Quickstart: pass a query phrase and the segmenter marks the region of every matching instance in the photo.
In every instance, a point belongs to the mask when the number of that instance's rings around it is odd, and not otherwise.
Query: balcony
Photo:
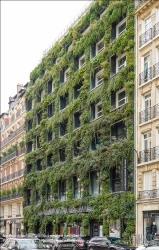
[[[144,122],[148,121],[159,116],[159,104],[156,104],[156,105],[145,110],[139,113],[139,124],[143,123]]]
[[[156,37],[159,33],[159,22],[155,24],[153,28],[153,37]]]
[[[2,164],[16,157],[17,155],[18,157],[18,151],[17,150],[15,151],[10,154],[6,156],[1,159],[1,164]]]
[[[14,199],[22,197],[22,192],[18,192],[20,193],[14,193],[2,196],[1,198],[0,196],[0,200],[1,202],[4,201]]]
[[[159,198],[159,189],[152,189],[154,190],[149,190],[139,191],[138,194],[138,199],[146,199],[155,198]]]
[[[0,146],[2,147],[3,146],[7,143],[11,141],[11,140],[22,132],[24,131],[24,125],[22,125],[22,126],[17,129],[17,130],[10,134],[10,136],[9,136],[5,139],[2,141]]]
[[[152,67],[151,67],[147,69],[146,70],[139,74],[139,86],[143,84],[144,83],[145,83],[151,79],[152,79]]]
[[[159,146],[157,146],[152,148],[151,148],[143,150],[144,151],[139,151],[138,163],[141,163],[150,161],[155,160],[159,158]]]
[[[153,77],[157,77],[155,76],[159,75],[159,62],[154,65],[153,66]]]
[[[24,175],[24,169],[22,169],[9,175],[2,178],[1,180],[1,184],[9,181],[17,178]]]
[[[139,38],[139,47],[143,46],[145,44],[152,39],[152,28],[150,28],[150,29],[143,33]]]

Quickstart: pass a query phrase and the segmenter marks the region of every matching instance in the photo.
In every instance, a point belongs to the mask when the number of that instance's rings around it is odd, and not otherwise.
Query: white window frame
[[[102,75],[103,71],[104,70],[100,70],[100,71],[96,73],[95,78],[95,87],[97,87],[103,83],[104,79],[102,78],[99,80],[98,81],[98,77]]]
[[[68,52],[69,51],[73,48],[73,44],[71,43],[68,48]]]
[[[146,171],[148,172],[144,172],[144,187],[143,185],[144,190],[152,190],[153,189],[152,186],[152,171]]]
[[[82,55],[79,59],[79,68],[83,67],[85,64],[85,55]],[[82,65],[81,62],[84,58],[84,63]]]
[[[151,131],[147,131],[149,132],[143,134],[143,150],[146,150],[151,148],[151,137],[152,139],[151,135]]]
[[[105,47],[104,44],[104,38],[101,39],[101,40],[96,43],[96,55],[100,54]],[[103,46],[99,51],[98,48],[99,44],[102,43],[103,41]]]
[[[118,72],[125,68],[126,66],[126,53],[122,54],[121,56],[116,59],[116,72]],[[119,61],[124,58],[125,56],[125,60],[124,62],[120,67],[119,65]],[[123,66],[124,66],[124,67],[123,68]]]
[[[144,32],[145,32],[151,28],[151,16],[149,16],[145,19],[144,20]],[[148,21],[148,22],[147,23],[147,21]]]
[[[64,82],[68,81],[70,76],[69,77],[69,73],[70,69],[68,68],[64,73]]]
[[[156,170],[156,189],[159,189],[159,170]]]
[[[121,32],[119,34],[119,28],[125,23],[126,23],[127,18],[124,18],[116,27],[116,37],[120,37],[119,36],[126,31],[126,26],[125,29]]]
[[[12,216],[12,205],[9,205],[8,208],[8,216]]]
[[[128,102],[128,99],[126,95],[125,96],[124,98],[119,100],[119,94],[125,91],[125,89],[124,88],[116,92],[116,107],[118,108],[124,105]],[[125,99],[125,103],[121,105],[119,105],[119,102]],[[126,94],[126,93],[125,92],[125,94]]]
[[[21,215],[21,204],[19,202],[17,205],[17,215]]]
[[[100,14],[100,18],[102,18],[106,12],[107,8],[105,11],[104,9],[104,12]]]
[[[100,110],[102,111],[98,112],[98,107],[101,106],[102,107],[102,103],[100,102],[96,104],[95,107],[95,119],[101,118],[100,117],[104,114],[99,115],[99,113],[102,113],[103,110],[102,109]]]
[[[56,57],[56,61],[55,64],[57,64],[60,60],[59,56],[57,59]]]

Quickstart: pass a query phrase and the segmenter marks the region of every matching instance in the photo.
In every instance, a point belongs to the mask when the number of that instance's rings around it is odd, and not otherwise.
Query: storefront
[[[156,234],[159,234],[159,210],[155,210],[157,211],[144,211],[143,214],[143,232],[146,237],[147,240],[150,240],[154,238]]]

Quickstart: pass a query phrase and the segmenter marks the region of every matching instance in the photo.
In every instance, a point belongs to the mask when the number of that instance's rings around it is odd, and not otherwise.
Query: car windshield
[[[40,240],[26,239],[28,240],[18,240],[18,242],[17,242],[19,247],[21,248],[19,249],[38,249],[45,248],[43,244]]]
[[[116,244],[128,245],[128,243],[120,239],[116,240],[114,240],[113,243]]]

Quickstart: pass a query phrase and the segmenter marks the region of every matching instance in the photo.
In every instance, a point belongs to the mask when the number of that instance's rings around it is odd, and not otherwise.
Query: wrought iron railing
[[[7,143],[11,141],[13,138],[19,134],[24,131],[24,125],[22,125],[22,126],[17,129],[17,130],[10,134],[10,136],[9,136],[1,142],[0,146],[2,147],[3,146]]]
[[[158,74],[159,76],[159,62],[154,65],[153,66],[153,77],[157,76]]]
[[[143,46],[143,45],[152,39],[152,28],[150,28],[150,29],[144,32],[139,38],[139,47]]]
[[[159,33],[159,22],[157,23],[153,26],[153,37],[157,36]]]
[[[140,112],[139,115],[139,124],[140,124],[144,122],[148,121],[154,118],[159,116],[159,104],[156,104],[156,105],[145,110]]]
[[[157,146],[152,148],[151,148],[140,151],[139,152],[138,163],[146,162],[154,160],[159,158],[159,146]]]
[[[24,169],[22,169],[18,171],[6,176],[1,179],[1,183],[7,182],[14,179],[24,175]]]
[[[14,199],[21,197],[22,197],[22,192],[21,191],[17,193],[13,193],[6,195],[5,195],[1,197],[0,196],[0,201],[4,201]]]
[[[149,190],[139,191],[138,194],[138,199],[146,199],[155,198],[159,198],[159,188],[157,189]]]
[[[139,75],[139,86],[144,83],[150,80],[151,78],[152,80],[152,67],[149,68],[145,70],[141,73]]]
[[[16,157],[17,155],[18,157],[18,152],[16,149],[15,151],[8,155],[2,158],[0,162],[2,163],[0,164],[2,164]]]

